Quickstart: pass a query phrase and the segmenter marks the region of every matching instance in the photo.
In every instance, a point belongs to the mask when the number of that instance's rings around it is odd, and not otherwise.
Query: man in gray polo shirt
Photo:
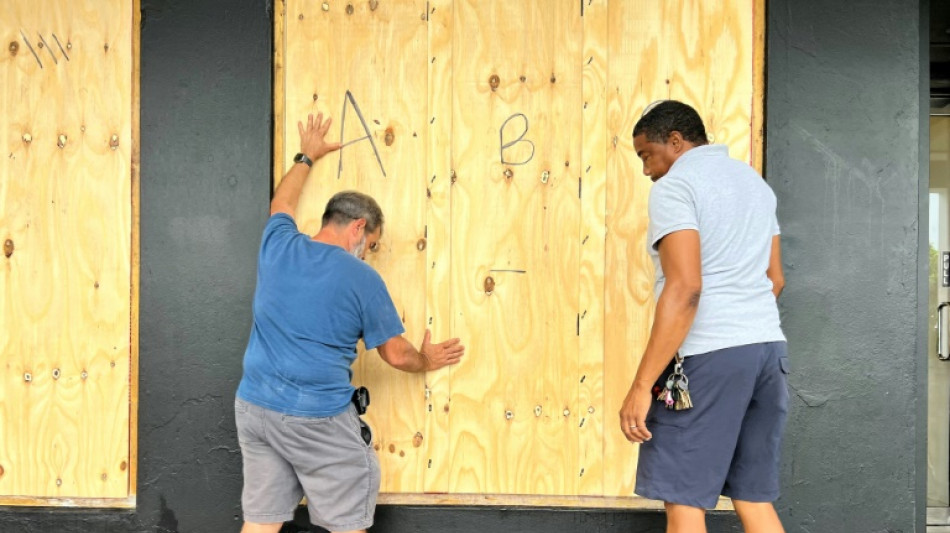
[[[641,444],[635,491],[641,496],[665,501],[669,532],[705,532],[705,509],[715,506],[720,494],[731,498],[746,531],[769,533],[784,531],[771,502],[778,497],[779,452],[787,411],[787,351],[776,302],[783,286],[775,195],[757,172],[745,163],[729,158],[726,145],[709,145],[702,120],[694,109],[678,101],[663,101],[647,111],[633,129],[634,146],[643,163],[643,171],[654,183],[650,194],[648,247],[655,266],[657,304],[653,328],[633,383],[620,411],[621,429],[629,441]],[[694,407],[674,410],[656,397],[674,368],[673,360],[678,352]]]

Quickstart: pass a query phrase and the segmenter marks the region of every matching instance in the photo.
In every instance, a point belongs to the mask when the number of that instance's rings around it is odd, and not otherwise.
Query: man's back
[[[702,267],[702,293],[694,322],[681,348],[682,355],[692,355],[739,345],[784,340],[771,283],[767,276],[772,239],[779,231],[775,215],[776,199],[770,188],[754,170],[746,164],[728,157],[727,147],[721,145],[705,145],[692,148],[677,159],[666,175],[654,184],[650,197],[650,251],[657,271],[656,294],[660,295],[665,281],[656,250],[656,243],[669,233],[685,229],[699,230]]]

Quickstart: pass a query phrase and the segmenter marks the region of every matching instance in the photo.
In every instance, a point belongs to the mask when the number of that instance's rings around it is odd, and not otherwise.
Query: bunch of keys
[[[662,401],[665,405],[666,409],[679,411],[689,409],[693,407],[689,391],[688,378],[683,372],[683,358],[677,353],[673,372],[668,376],[664,386],[659,392],[656,398],[658,401]]]

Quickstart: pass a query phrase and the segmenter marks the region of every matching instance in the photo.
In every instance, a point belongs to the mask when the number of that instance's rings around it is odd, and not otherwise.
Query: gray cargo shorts
[[[235,417],[243,460],[244,487],[242,494],[242,506],[245,521],[255,523],[277,523],[291,520],[302,496],[306,496],[311,523],[332,531],[364,530],[372,525],[380,482],[380,470],[375,451],[361,436],[361,428],[366,426],[352,405],[339,415],[319,418],[286,415],[236,399],[235,404]]]

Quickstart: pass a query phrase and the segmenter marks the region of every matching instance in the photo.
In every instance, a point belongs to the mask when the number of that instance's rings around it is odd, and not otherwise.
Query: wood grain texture
[[[455,26],[469,31],[456,33],[454,47],[453,161],[458,178],[453,191],[452,228],[452,282],[454,330],[469,346],[469,357],[452,373],[450,491],[460,493],[575,494],[579,476],[578,455],[578,338],[577,333],[580,206],[576,168],[580,160],[582,23],[577,3],[455,1]],[[527,121],[512,120],[502,134],[504,139],[516,139],[529,124],[525,138],[534,143],[533,158],[528,144],[514,145],[502,156],[513,164],[502,164],[499,130],[508,118],[521,112]],[[490,38],[472,39],[469,34],[475,27]]]
[[[379,165],[370,140],[358,141],[316,163],[299,203],[297,221],[302,232],[317,233],[325,204],[335,192],[355,188],[376,198],[387,218],[378,249],[367,254],[367,260],[383,276],[406,327],[407,338],[418,346],[426,327],[426,252],[418,244],[426,235],[426,186],[428,45],[425,1],[379,2],[375,10],[366,2],[353,3],[331,2],[325,11],[322,3],[299,0],[286,3],[284,65],[285,103],[283,168],[287,169],[300,144],[295,124],[309,113],[321,112],[332,116],[331,138],[345,142],[357,140],[368,135],[356,111],[357,105],[382,161]],[[354,383],[370,386],[373,404],[366,418],[374,429],[383,474],[381,491],[423,492],[426,456],[417,436],[426,430],[425,376],[401,373],[386,365],[375,352],[362,352],[355,366]],[[345,99],[349,90],[353,100]]]
[[[650,185],[632,148],[632,127],[650,101],[675,97],[696,105],[716,140],[728,143],[733,156],[750,160],[755,140],[754,109],[763,94],[755,89],[757,36],[753,8],[764,0],[698,0],[660,4],[636,0],[488,2],[469,0],[392,1],[339,3],[289,0],[281,12],[275,75],[279,75],[278,181],[297,149],[296,121],[317,110],[333,115],[337,134],[347,89],[359,104],[386,170],[385,178],[368,140],[345,147],[341,161],[334,153],[314,169],[300,205],[300,229],[314,233],[327,198],[340,189],[355,188],[376,196],[388,217],[383,242],[369,262],[382,273],[404,318],[410,340],[417,343],[428,325],[436,340],[459,336],[468,349],[461,365],[424,376],[409,376],[388,368],[373,353],[360,355],[354,380],[373,390],[371,414],[383,471],[382,501],[393,503],[567,505],[613,508],[624,505],[649,508],[652,503],[632,496],[638,450],[621,435],[615,418],[648,338],[653,314],[653,270],[646,253],[647,203]],[[344,142],[365,135],[351,105],[346,112]],[[395,141],[384,143],[390,127]]]
[[[0,240],[11,242],[11,254],[0,258],[0,353],[3,362],[0,384],[0,503],[60,505],[62,501],[113,499],[115,506],[128,505],[132,470],[130,378],[134,370],[131,327],[137,315],[132,314],[135,268],[133,194],[138,189],[132,161],[137,161],[134,65],[133,1],[107,2],[90,0],[46,5],[41,11],[30,1],[6,2],[0,29],[4,45],[0,60],[0,140],[5,149],[0,184]]]
[[[451,146],[448,141],[452,136],[452,73],[454,15],[453,0],[430,0],[429,24],[428,137],[427,195],[428,199],[427,221],[426,300],[427,324],[436,340],[453,337],[450,281],[452,250],[451,231],[453,176]],[[448,491],[450,458],[449,439],[452,367],[428,373],[426,377],[426,428],[424,441],[426,456],[424,490],[429,493],[443,493]]]

